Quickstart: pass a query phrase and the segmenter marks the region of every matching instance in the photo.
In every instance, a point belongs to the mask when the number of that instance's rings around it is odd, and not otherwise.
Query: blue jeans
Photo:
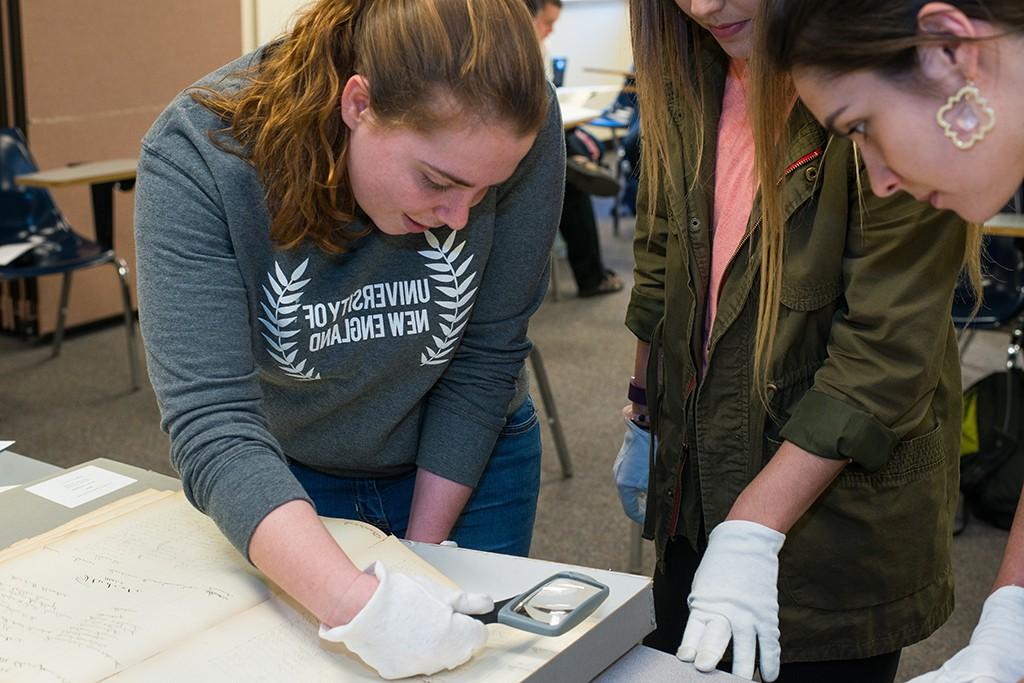
[[[541,453],[540,427],[532,399],[528,397],[506,421],[482,476],[450,535],[460,547],[523,556],[529,555],[539,489]],[[399,537],[404,537],[407,529],[416,473],[386,478],[351,478],[331,476],[292,462],[290,468],[315,503],[319,515],[364,521]]]

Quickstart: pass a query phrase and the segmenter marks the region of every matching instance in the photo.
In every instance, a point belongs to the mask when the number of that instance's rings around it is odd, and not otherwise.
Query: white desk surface
[[[622,88],[621,84],[617,85],[609,85],[564,86],[556,89],[558,100],[562,106],[569,105],[582,107],[588,104],[591,99],[600,95],[608,96],[617,94]]]
[[[1024,215],[1020,214],[998,214],[984,224],[984,232],[987,234],[1015,237],[1024,237]]]
[[[600,116],[601,112],[600,110],[585,107],[570,105],[561,105],[561,110],[564,128],[572,128],[588,122]]]
[[[523,581],[531,585],[563,566],[556,563],[411,542],[405,542],[409,547],[468,591],[481,590],[495,594],[514,594],[522,590]],[[703,674],[672,656],[638,644],[593,680],[603,683],[632,683],[639,680],[648,683],[726,683],[744,680],[725,673]],[[60,468],[4,450],[0,455],[0,485],[24,484],[62,472]],[[40,533],[83,513],[110,502],[108,495],[92,503],[72,511],[57,511],[48,519],[24,520],[25,524],[0,529],[0,548],[6,547],[16,540]],[[589,570],[613,589],[608,601],[599,610],[613,610],[619,607],[615,597],[617,584],[634,586],[638,576],[600,570]],[[129,495],[146,486],[172,490],[179,487],[178,480],[148,471],[137,483],[119,491],[117,495]],[[0,493],[0,510],[9,505],[24,511],[24,501],[38,498],[20,488]],[[97,463],[114,470],[131,467],[111,461],[104,460]],[[3,519],[12,520],[12,515],[0,515]],[[67,519],[57,519],[58,514],[66,515]],[[508,571],[513,563],[515,571]],[[528,569],[532,576],[524,575]]]

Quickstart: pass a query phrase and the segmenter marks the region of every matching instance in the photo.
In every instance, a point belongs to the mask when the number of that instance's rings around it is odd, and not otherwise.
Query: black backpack
[[[1010,529],[1024,483],[1024,371],[1015,367],[1009,370],[992,373],[978,381],[965,391],[963,407],[963,430],[961,442],[960,483],[965,515],[969,513],[1002,529]]]

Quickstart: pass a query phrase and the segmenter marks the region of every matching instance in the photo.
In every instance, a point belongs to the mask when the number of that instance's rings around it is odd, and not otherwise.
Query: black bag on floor
[[[1024,372],[1016,367],[1008,371],[995,372],[981,379],[966,390],[964,396],[960,468],[961,478],[960,485],[965,511],[1000,528],[1009,529],[1024,485]]]

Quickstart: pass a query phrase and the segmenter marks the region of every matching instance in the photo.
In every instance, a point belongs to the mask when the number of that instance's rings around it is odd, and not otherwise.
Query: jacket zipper
[[[821,148],[818,148],[790,164],[784,171],[783,175],[779,179],[779,185],[791,174],[802,167],[821,156],[823,152]]]
[[[673,491],[673,499],[672,520],[669,533],[669,537],[674,537],[677,533],[678,522],[680,514],[681,500],[681,487],[682,471],[685,465],[689,455],[689,448],[686,442],[685,434],[686,430],[684,429],[683,456],[677,466],[676,475]],[[687,388],[687,401],[696,387],[696,376],[691,378]]]
[[[680,461],[676,471],[676,479],[673,491],[674,495],[672,516],[672,520],[669,532],[670,537],[676,536],[677,532],[681,502],[681,487],[682,471],[689,454],[688,445],[684,442],[684,456]],[[786,167],[778,182],[780,185],[791,174],[822,156],[823,150],[819,147],[798,159]],[[696,376],[690,380],[687,390],[687,399],[696,387]],[[761,223],[760,217],[751,232],[741,243],[737,249],[737,253]],[[728,273],[735,258],[735,254],[733,254],[723,274]],[[707,362],[710,363],[711,357],[710,338],[707,350]],[[717,296],[720,301],[721,292],[720,288]]]

